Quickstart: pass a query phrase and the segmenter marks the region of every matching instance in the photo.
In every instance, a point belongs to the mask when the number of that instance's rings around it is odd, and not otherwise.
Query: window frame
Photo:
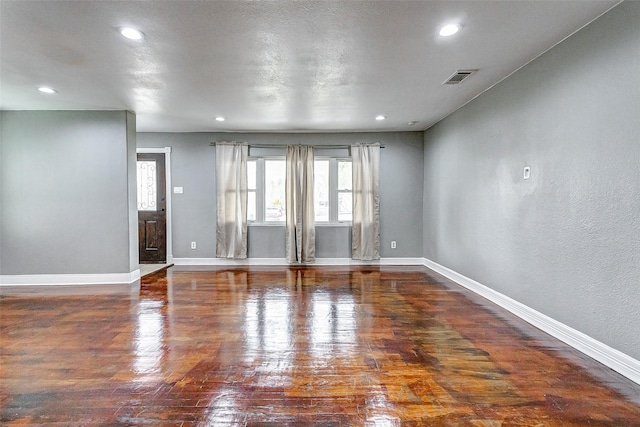
[[[351,225],[352,220],[340,221],[339,216],[338,207],[339,193],[353,192],[353,183],[350,191],[338,189],[338,162],[342,161],[351,163],[353,161],[348,157],[324,156],[316,156],[314,160],[329,160],[329,221],[315,221],[315,225]]]
[[[353,183],[350,190],[342,190],[338,189],[338,162],[352,162],[351,157],[335,156],[315,156],[314,160],[329,161],[329,221],[314,221],[316,226],[348,226],[352,224],[352,220],[338,220],[339,215],[338,210],[339,193],[353,193]],[[256,197],[256,219],[252,221],[247,221],[249,226],[281,226],[285,224],[285,221],[266,221],[265,190],[266,169],[265,166],[265,161],[272,160],[284,161],[287,159],[283,156],[273,155],[275,156],[249,156],[247,161],[256,163],[256,186],[255,190],[248,190],[248,193],[255,191]]]
[[[255,162],[256,164],[255,176],[256,180],[255,184],[255,188],[251,188],[249,180],[249,163],[254,161],[254,159],[248,158],[247,161],[247,224],[256,222],[258,219],[258,214],[259,210],[258,208],[259,198],[258,196],[259,192],[258,188],[259,184],[258,173],[259,175],[258,168],[258,162]],[[249,201],[250,199],[249,195],[253,192],[255,196],[256,212],[256,217],[253,221],[248,218]]]
[[[266,221],[265,187],[266,172],[265,161],[273,160],[280,161],[286,161],[285,156],[252,156],[248,157],[247,162],[256,162],[256,186],[255,191],[256,195],[256,219],[252,221],[248,220],[248,225],[269,226],[281,226],[285,224],[285,221]],[[248,190],[251,192],[255,190]]]
[[[336,223],[341,223],[352,224],[353,216],[353,163],[351,157],[335,157],[335,167],[336,171],[335,176],[335,180],[336,180],[334,188],[335,188],[335,207]],[[344,190],[339,188],[339,170],[338,163],[341,162],[347,162],[351,164],[351,188],[348,190]],[[339,220],[340,213],[339,212],[339,197],[340,193],[350,193],[352,198],[351,213],[351,219],[342,221]]]

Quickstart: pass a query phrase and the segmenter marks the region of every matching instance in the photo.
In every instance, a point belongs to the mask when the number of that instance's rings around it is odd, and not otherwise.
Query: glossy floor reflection
[[[144,278],[139,293],[0,295],[0,424],[5,425],[265,425],[359,425],[382,426],[409,425],[456,426],[640,426],[640,387],[495,306],[422,267],[362,267],[274,268],[177,272],[174,268]]]

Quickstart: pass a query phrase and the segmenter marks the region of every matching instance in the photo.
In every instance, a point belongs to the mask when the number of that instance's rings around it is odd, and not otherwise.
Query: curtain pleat
[[[286,258],[288,263],[305,263],[315,261],[315,225],[314,202],[314,151],[312,146],[298,146],[287,146],[286,163]]]
[[[379,213],[380,209],[379,176],[380,144],[360,144],[351,146],[353,183],[352,182],[353,194],[352,243],[352,258],[359,260],[375,260],[380,259],[380,224]]]
[[[222,258],[243,259],[247,258],[247,166],[248,148],[247,144],[217,142],[216,147],[216,175],[217,207],[216,240],[216,256]]]

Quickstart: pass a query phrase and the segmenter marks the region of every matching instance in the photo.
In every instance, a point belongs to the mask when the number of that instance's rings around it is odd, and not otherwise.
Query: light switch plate
[[[183,192],[183,187],[174,187],[173,191],[175,195],[176,194],[182,194]]]

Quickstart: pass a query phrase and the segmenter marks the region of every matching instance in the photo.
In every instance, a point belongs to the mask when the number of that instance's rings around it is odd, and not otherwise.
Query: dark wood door
[[[166,263],[166,187],[165,164],[165,155],[161,153],[138,153],[137,159],[138,213],[139,245],[139,263]]]

